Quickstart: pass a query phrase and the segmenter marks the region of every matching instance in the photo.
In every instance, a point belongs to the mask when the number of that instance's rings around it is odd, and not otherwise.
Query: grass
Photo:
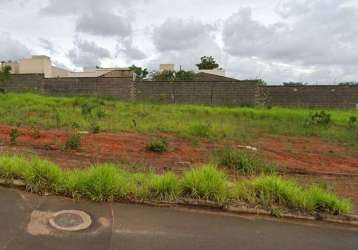
[[[154,139],[148,142],[146,146],[147,150],[149,151],[162,153],[168,151],[168,143],[166,139],[162,138],[160,139]]]
[[[24,181],[29,191],[39,193],[52,192],[69,196],[75,198],[84,198],[96,201],[108,201],[124,199],[129,200],[174,200],[180,198],[188,198],[214,201],[220,204],[228,204],[232,202],[241,201],[256,205],[258,204],[268,209],[286,208],[309,212],[324,212],[334,214],[344,214],[351,211],[351,205],[350,201],[340,198],[334,193],[316,185],[305,187],[298,185],[295,181],[287,180],[275,175],[264,175],[235,183],[229,183],[225,174],[213,165],[206,165],[186,170],[181,177],[177,177],[173,172],[168,172],[161,175],[150,173],[130,173],[115,165],[107,164],[95,165],[83,170],[61,170],[56,164],[37,158],[26,159],[18,156],[0,155],[0,177],[7,179],[20,179]]]
[[[278,176],[270,175],[268,176],[260,176],[248,181],[236,184],[233,190],[232,194],[235,199],[241,200],[253,204],[259,204],[267,208],[272,207],[276,205],[289,208],[312,212],[325,212],[333,214],[342,214],[351,211],[351,204],[348,200],[339,198],[335,193],[326,190],[316,185],[312,185],[305,188],[298,185],[294,180],[286,180]]]
[[[223,172],[219,171],[215,166],[211,165],[207,165],[201,168],[194,168],[184,173],[181,183],[183,194],[190,197],[223,202],[227,200],[228,190],[227,181],[225,176]]]
[[[235,170],[239,171],[244,174],[248,174],[267,173],[272,173],[275,171],[275,167],[271,164],[264,163],[253,153],[247,151],[239,150],[230,147],[226,147],[223,149],[218,151],[216,155],[217,155],[217,160],[219,165]]]
[[[86,130],[93,128],[93,121],[96,121],[96,126],[100,127],[102,131],[133,131],[149,133],[156,132],[172,132],[182,136],[197,138],[228,138],[252,139],[266,133],[280,135],[307,136],[317,136],[327,140],[358,145],[358,125],[351,126],[350,117],[356,116],[356,110],[350,109],[331,109],[274,107],[270,108],[262,107],[236,107],[193,105],[175,104],[177,105],[118,101],[113,99],[93,97],[53,97],[27,93],[7,93],[0,96],[0,122],[12,125],[24,125],[47,128],[71,128],[74,123],[78,125],[79,129]],[[308,122],[315,113],[323,110],[330,115],[330,123],[325,126]]]

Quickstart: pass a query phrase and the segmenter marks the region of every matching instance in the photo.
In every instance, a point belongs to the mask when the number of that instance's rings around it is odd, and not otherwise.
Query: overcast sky
[[[173,63],[186,69],[194,69],[201,56],[213,55],[230,76],[245,79],[261,78],[273,85],[285,81],[298,81],[323,84],[335,83],[345,81],[358,81],[358,0],[128,0],[0,0],[0,60],[16,59],[36,54],[47,54],[57,66],[78,70],[85,66],[126,66],[134,64],[147,67],[153,70],[158,68],[159,63]]]

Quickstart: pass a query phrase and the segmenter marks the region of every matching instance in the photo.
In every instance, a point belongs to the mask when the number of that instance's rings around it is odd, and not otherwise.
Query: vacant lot
[[[0,139],[1,151],[22,154],[35,154],[54,161],[64,168],[82,168],[94,163],[112,162],[119,163],[131,171],[141,171],[150,169],[160,173],[169,169],[180,174],[192,165],[219,161],[221,151],[227,148],[251,153],[260,161],[271,166],[284,175],[294,178],[304,184],[314,182],[330,188],[335,187],[338,193],[353,199],[354,210],[358,196],[358,133],[357,110],[351,110],[272,107],[216,107],[192,105],[168,105],[164,104],[123,102],[104,98],[86,97],[51,97],[32,94],[9,93],[0,95]],[[232,153],[228,166],[221,166],[233,179],[241,178],[243,167],[253,165],[244,157]],[[79,145],[75,140],[68,142],[75,134],[79,136]]]

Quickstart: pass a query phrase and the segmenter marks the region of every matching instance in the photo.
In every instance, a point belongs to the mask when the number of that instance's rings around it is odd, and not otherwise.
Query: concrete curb
[[[267,210],[259,208],[252,208],[241,206],[226,206],[212,201],[189,199],[179,199],[181,200],[169,201],[157,201],[135,200],[125,200],[131,203],[135,203],[142,204],[159,207],[165,207],[180,206],[196,208],[209,208],[235,214],[250,215],[273,216],[271,212]],[[321,213],[316,213],[315,215],[299,214],[287,213],[283,213],[279,215],[279,219],[280,218],[296,220],[319,221],[338,224],[351,226],[358,227],[358,215],[333,215]],[[25,181],[13,179],[9,180],[0,178],[0,185],[10,187],[25,188],[26,186]]]

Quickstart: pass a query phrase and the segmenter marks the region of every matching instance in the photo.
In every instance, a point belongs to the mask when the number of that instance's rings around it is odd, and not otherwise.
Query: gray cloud
[[[172,19],[168,19],[159,26],[154,28],[152,36],[155,47],[159,53],[157,57],[150,62],[150,67],[157,68],[159,63],[173,63],[188,69],[195,69],[195,64],[200,61],[200,57],[206,55],[211,55],[216,57],[220,62],[222,55],[221,50],[216,41],[214,32],[216,31],[214,26],[202,23],[194,20]]]
[[[210,32],[213,31],[213,26],[204,24],[198,21],[193,20],[173,19],[168,19],[163,23],[154,29],[153,34],[153,41],[156,47],[160,51],[175,51],[179,50],[190,49],[196,47],[203,42],[205,47],[205,42],[212,39],[210,36]]]
[[[147,57],[145,53],[133,45],[133,41],[130,39],[123,39],[117,42],[117,53],[124,55],[125,58],[131,60],[142,60],[146,58]]]
[[[254,20],[250,8],[240,10],[225,21],[223,32],[223,38],[226,50],[231,56],[252,57],[256,57],[267,60],[268,59],[276,61],[296,63],[301,63],[304,65],[333,65],[358,64],[358,26],[354,25],[358,20],[358,13],[354,8],[342,5],[347,1],[330,0],[325,3],[322,1],[304,1],[299,4],[295,1],[292,6],[286,3],[284,8],[281,8],[279,12],[282,17],[291,17],[270,25],[266,25],[260,21]]]
[[[113,36],[126,37],[132,34],[131,20],[127,17],[114,14],[115,13],[100,11],[96,11],[91,14],[85,14],[81,16],[78,20],[76,28],[77,31],[94,35],[107,36]]]
[[[106,49],[99,46],[93,42],[91,42],[83,40],[78,40],[78,38],[75,42],[75,47],[69,51],[68,55],[71,61],[75,66],[80,67],[89,67],[100,66],[101,64],[101,59],[103,59],[111,56],[109,51]]]
[[[15,60],[20,59],[24,57],[26,57],[30,55],[30,50],[22,43],[12,38],[9,34],[5,33],[0,33],[0,60]]]
[[[56,51],[53,43],[50,41],[46,39],[42,38],[40,38],[39,41],[41,45],[41,47],[42,47],[52,53],[55,53]]]

